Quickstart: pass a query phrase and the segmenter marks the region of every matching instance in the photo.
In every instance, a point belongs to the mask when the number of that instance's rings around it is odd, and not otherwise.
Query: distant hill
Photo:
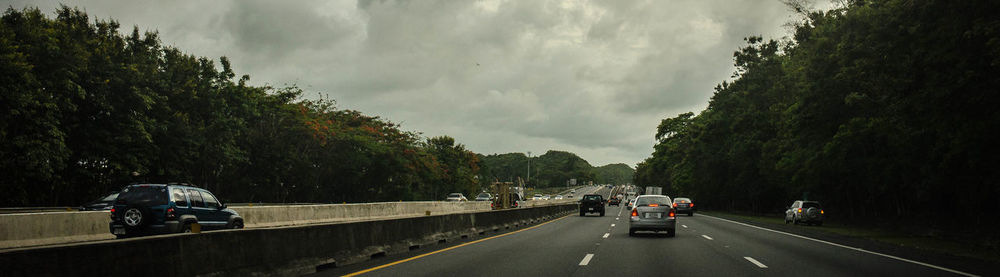
[[[529,185],[541,187],[564,186],[569,179],[577,179],[578,184],[590,181],[601,184],[608,183],[617,184],[631,182],[634,169],[623,163],[606,165],[599,167],[592,166],[589,162],[570,152],[550,150],[543,155],[531,158],[531,179]],[[522,153],[507,153],[505,154],[479,155],[481,183],[485,184],[494,180],[507,181],[515,181],[519,177],[526,179],[528,172],[528,157]]]

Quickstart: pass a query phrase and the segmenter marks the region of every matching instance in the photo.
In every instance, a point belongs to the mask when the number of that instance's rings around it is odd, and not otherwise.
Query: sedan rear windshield
[[[674,202],[679,203],[686,203],[690,202],[690,199],[684,198],[678,198],[674,199]]]
[[[116,202],[118,203],[136,205],[150,206],[163,205],[167,204],[167,195],[165,186],[146,186],[140,185],[138,186],[130,186],[124,189],[119,195]]]
[[[449,197],[460,197],[463,195],[456,193],[452,193],[454,194],[450,194]]]
[[[657,204],[661,206],[671,205],[669,197],[662,196],[660,197],[641,197],[637,198],[636,202],[636,206],[648,206],[651,204]]]
[[[587,195],[586,197],[585,195],[585,200],[595,200],[599,201],[601,200],[601,196],[595,195]]]

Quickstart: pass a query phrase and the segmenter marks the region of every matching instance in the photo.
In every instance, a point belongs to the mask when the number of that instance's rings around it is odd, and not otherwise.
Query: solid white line
[[[688,226],[684,225],[681,226],[684,228],[688,228]]]
[[[591,259],[593,258],[594,254],[587,254],[579,264],[580,266],[584,266],[588,265]]]
[[[603,239],[604,237],[605,239],[609,237],[610,233],[606,233],[603,235]]]
[[[768,268],[767,266],[751,257],[743,257],[747,260],[761,268]]]
[[[703,238],[704,236],[704,238],[709,240],[713,240],[714,239],[706,235],[702,235]]]
[[[715,219],[758,229],[786,235],[825,244],[875,255],[924,266],[961,275],[972,277],[979,277],[977,275],[930,264],[885,254],[839,244],[803,236],[780,231],[774,230],[752,225],[711,216],[703,215],[703,216]]]

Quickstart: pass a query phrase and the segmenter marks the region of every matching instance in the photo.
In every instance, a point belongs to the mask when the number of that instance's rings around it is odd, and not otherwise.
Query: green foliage
[[[479,159],[449,137],[430,138],[424,143],[416,133],[403,131],[397,124],[353,110],[338,110],[332,100],[300,100],[301,90],[295,87],[278,88],[248,86],[249,76],[237,77],[225,56],[219,59],[220,68],[211,60],[182,53],[179,49],[162,46],[155,31],[141,34],[136,26],[128,36],[118,33],[118,22],[97,20],[93,24],[81,10],[62,6],[54,19],[46,18],[38,9],[5,10],[0,28],[0,185],[5,193],[0,198],[1,206],[76,205],[132,182],[189,182],[209,189],[231,202],[355,202],[441,199],[449,192],[475,193]]]
[[[632,178],[633,169],[624,164],[611,164],[599,167],[593,167],[587,161],[572,153],[568,152],[551,150],[540,156],[531,157],[531,180],[528,185],[534,187],[550,187],[565,186],[568,179],[577,179],[578,184],[591,181],[597,184],[620,184],[630,182]],[[527,179],[527,166],[528,160],[527,156],[521,153],[508,153],[506,154],[495,154],[486,156],[480,155],[478,159],[482,160],[481,183],[484,186],[495,180],[504,181],[514,181],[518,178]]]
[[[718,85],[707,109],[696,115],[684,114],[663,120],[656,135],[658,142],[652,156],[637,166],[636,184],[666,186],[671,194],[695,197],[705,207],[760,212],[778,212],[795,199],[806,198],[823,201],[834,216],[886,220],[905,218],[934,218],[935,225],[961,220],[976,226],[996,222],[998,214],[989,212],[1000,192],[995,180],[1000,179],[1000,132],[1000,99],[995,95],[1000,84],[1000,16],[1000,2],[994,1],[851,1],[849,6],[827,12],[812,12],[795,27],[794,40],[781,43],[756,37],[747,38],[748,45],[733,54],[737,70],[733,81]]]

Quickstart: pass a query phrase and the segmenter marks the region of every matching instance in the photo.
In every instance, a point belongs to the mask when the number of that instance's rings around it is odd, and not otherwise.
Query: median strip
[[[465,246],[493,239],[499,238],[529,230],[537,228],[542,226],[565,218],[570,216],[565,216],[537,225],[523,229],[499,235],[461,244],[443,249],[424,254],[382,265],[359,271],[343,276],[355,276],[359,275],[380,269],[403,263],[439,253],[451,250]],[[589,258],[585,260],[589,262]]]

